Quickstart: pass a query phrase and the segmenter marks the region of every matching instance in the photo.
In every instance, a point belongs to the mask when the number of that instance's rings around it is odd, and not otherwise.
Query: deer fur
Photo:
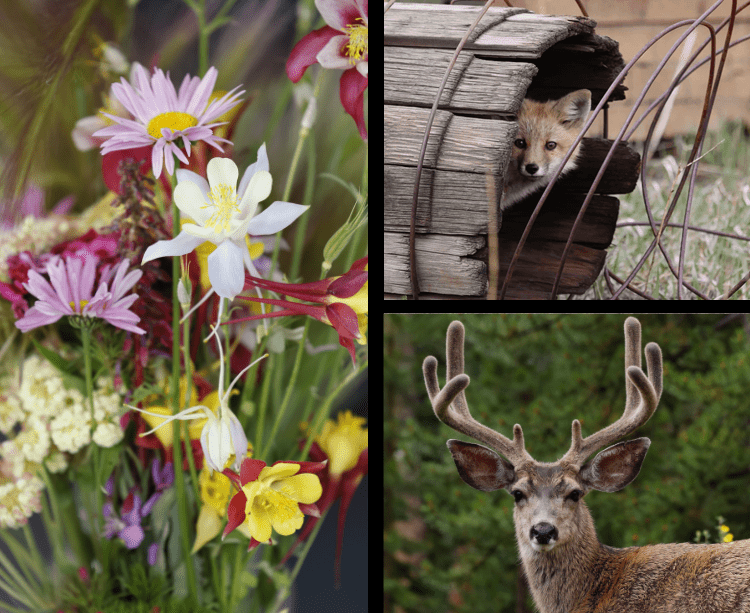
[[[655,411],[662,388],[661,349],[653,342],[646,346],[648,377],[641,369],[640,323],[632,317],[625,321],[626,407],[620,420],[583,440],[579,420],[573,421],[571,449],[555,463],[536,462],[525,450],[521,426],[514,425],[512,440],[472,419],[464,393],[470,379],[464,372],[463,356],[464,328],[457,320],[449,326],[447,337],[448,377],[441,390],[436,377],[437,360],[430,355],[423,363],[426,386],[437,417],[453,428],[493,448],[451,439],[447,444],[463,481],[481,491],[505,489],[515,498],[514,525],[522,565],[537,609],[542,613],[750,613],[750,540],[714,545],[664,544],[618,549],[599,543],[593,519],[583,499],[591,489],[607,492],[619,491],[636,478],[651,442],[646,437],[618,443],[601,451],[591,461],[585,461],[593,452],[642,426]]]

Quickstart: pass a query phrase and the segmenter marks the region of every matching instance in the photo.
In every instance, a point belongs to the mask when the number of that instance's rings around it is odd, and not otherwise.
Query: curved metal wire
[[[434,100],[425,130],[424,136],[416,171],[411,212],[410,225],[409,252],[412,296],[414,300],[418,300],[419,288],[417,275],[415,246],[416,238],[416,216],[420,182],[425,154],[428,140],[436,113],[438,104],[448,80],[450,74],[460,53],[469,37],[493,3],[494,0],[487,0],[485,5],[460,41],[448,66]]]
[[[654,236],[653,240],[633,269],[624,280],[605,267],[603,277],[612,295],[609,299],[616,300],[628,289],[647,299],[656,299],[646,292],[631,286],[632,281],[644,266],[655,249],[659,248],[671,273],[678,279],[677,299],[682,299],[682,288],[703,299],[710,298],[684,279],[685,252],[689,230],[709,233],[750,242],[750,237],[698,228],[689,224],[698,167],[709,123],[729,48],[750,39],[750,34],[732,42],[732,36],[737,15],[750,5],[750,0],[738,8],[736,0],[732,0],[730,15],[715,28],[705,20],[726,0],[718,0],[698,18],[678,22],[667,27],[649,41],[628,63],[615,79],[589,118],[542,194],[530,217],[509,264],[498,299],[504,299],[518,260],[532,228],[562,169],[600,112],[608,107],[609,97],[635,63],[660,40],[677,29],[687,27],[685,31],[664,56],[641,91],[619,133],[613,142],[586,196],[572,227],[561,257],[549,299],[556,298],[564,267],[572,248],[573,239],[597,188],[620,142],[629,140],[652,111],[656,108],[644,144],[644,162],[656,127],[672,92],[700,67],[710,61],[710,68],[698,130],[679,183],[668,198],[669,202],[658,226],[654,218],[645,179],[645,163],[641,165],[641,182],[648,223]],[[417,168],[411,214],[409,251],[413,300],[417,300],[419,292],[415,258],[416,212],[421,175],[427,142],[440,98],[458,56],[473,31],[492,3],[488,0],[460,42],[448,67],[434,101],[426,128]],[[646,109],[633,124],[633,120],[647,93],[672,56],[692,32],[702,25],[708,29],[709,36],[686,61],[669,85]],[[663,229],[676,226],[682,228],[679,263],[676,268],[662,240]],[[685,214],[681,224],[669,223],[688,179],[689,183]],[[729,298],[750,281],[750,271],[724,298]],[[717,50],[716,36],[726,26],[727,31],[723,47]],[[710,41],[711,49],[710,55],[695,63]],[[575,0],[583,15],[588,16],[580,0]],[[716,64],[716,55],[721,55],[718,68]],[[620,285],[619,289],[613,286],[613,281]],[[392,1],[385,7],[387,11]]]
[[[685,166],[690,172],[684,172],[659,228],[655,224],[648,198],[646,181],[642,180],[642,185],[649,223],[655,238],[634,269],[618,290],[612,289],[614,295],[609,299],[617,299],[626,288],[633,290],[629,285],[645,263],[656,246],[660,247],[671,272],[678,278],[678,299],[681,299],[681,287],[685,288],[704,299],[708,297],[685,281],[683,275],[687,234],[697,172],[697,162],[700,158],[709,120],[725,63],[728,49],[738,42],[730,43],[736,15],[750,4],[746,3],[738,9],[737,0],[733,0],[731,13],[716,30],[704,20],[725,1],[719,0],[695,20],[686,20],[669,26],[648,42],[624,68],[590,116],[571,150],[561,163],[562,169],[583,136],[607,102],[614,88],[621,82],[628,71],[655,43],[674,30],[686,26],[690,26],[664,57],[644,87],[618,136],[613,143],[592,185],[576,218],[565,246],[554,282],[550,298],[555,299],[566,261],[572,246],[572,241],[596,189],[618,145],[651,86],[670,58],[691,32],[702,25],[708,29],[710,36],[691,57],[666,90],[643,114],[628,133],[626,139],[631,137],[653,108],[660,107],[652,121],[644,147],[646,152],[665,103],[675,88],[700,66],[710,61],[711,66],[699,128],[693,147]],[[680,255],[680,263],[676,270],[661,240],[661,231],[667,226],[688,177],[690,181],[687,199],[686,215],[681,226],[683,230]],[[509,265],[499,298],[504,299],[517,261],[531,229],[559,174],[558,170],[543,193],[531,216]],[[724,28],[729,23],[724,47],[716,51],[716,32]],[[696,66],[690,68],[710,40],[712,47],[711,55]],[[611,288],[611,272],[605,269],[605,280]],[[721,54],[718,70],[715,65],[715,57]],[[645,165],[641,165],[641,174],[645,178]],[[649,298],[645,292],[636,292]],[[728,296],[737,291],[737,286]]]

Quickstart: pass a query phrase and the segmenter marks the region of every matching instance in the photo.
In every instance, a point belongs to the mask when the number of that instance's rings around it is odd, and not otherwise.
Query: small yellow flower
[[[228,522],[224,532],[224,536],[240,526],[247,528],[253,540],[249,543],[251,548],[261,542],[270,542],[273,530],[282,535],[290,535],[303,526],[304,514],[319,516],[319,512],[314,503],[322,496],[322,486],[316,473],[325,468],[326,462],[278,462],[272,466],[267,466],[262,460],[246,459],[242,462],[241,475],[230,476],[240,490],[232,499],[228,508]]]
[[[363,450],[368,447],[368,429],[364,427],[366,420],[360,417],[356,417],[349,411],[338,413],[338,422],[327,420],[322,432],[315,440],[330,460],[330,475],[339,475],[355,467]]]
[[[194,553],[220,533],[223,524],[223,520],[232,491],[230,479],[218,471],[211,471],[205,464],[199,476],[200,493],[202,505],[196,525],[196,539],[191,553]],[[226,463],[225,468],[230,467],[236,462],[233,454]],[[247,458],[252,456],[252,445],[248,443]]]

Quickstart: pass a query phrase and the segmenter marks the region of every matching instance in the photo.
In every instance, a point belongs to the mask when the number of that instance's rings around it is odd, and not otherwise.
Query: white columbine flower
[[[207,165],[208,182],[196,173],[186,170],[177,170],[178,183],[174,192],[174,202],[183,214],[190,218],[193,222],[184,224],[179,235],[171,240],[160,241],[150,246],[144,254],[142,263],[166,256],[186,255],[208,240],[217,247],[208,257],[208,273],[212,288],[221,298],[232,299],[244,289],[244,266],[254,276],[260,276],[252,263],[245,240],[246,235],[261,236],[274,234],[287,227],[310,207],[286,202],[274,202],[260,213],[258,204],[269,196],[272,184],[265,144],[258,151],[258,160],[247,168],[238,186],[238,167],[229,158],[212,158]]]
[[[165,419],[163,414],[154,413],[129,405],[124,405],[134,410],[164,419],[155,428],[139,436],[146,436],[175,419],[184,420],[207,418],[207,422],[203,427],[200,439],[205,461],[210,468],[219,472],[223,471],[226,463],[231,455],[235,455],[234,469],[238,470],[247,453],[247,437],[238,419],[231,409],[228,404],[233,386],[247,370],[267,356],[266,354],[246,366],[235,378],[230,384],[226,393],[223,392],[224,370],[224,362],[221,337],[216,333],[216,339],[219,350],[220,358],[219,391],[220,405],[218,411],[218,415],[207,406],[201,405],[191,407]]]

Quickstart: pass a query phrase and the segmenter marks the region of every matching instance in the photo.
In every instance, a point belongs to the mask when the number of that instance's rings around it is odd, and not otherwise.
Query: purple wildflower
[[[23,333],[34,328],[54,323],[64,316],[94,317],[103,319],[112,325],[141,335],[146,331],[134,325],[141,319],[128,309],[138,298],[137,294],[125,295],[141,277],[142,273],[139,269],[126,274],[130,262],[126,258],[116,268],[104,267],[101,272],[99,288],[92,296],[97,270],[98,258],[90,255],[83,261],[75,257],[63,259],[58,257],[51,259],[47,266],[48,281],[36,271],[30,270],[24,288],[39,299],[15,324]]]
[[[105,519],[104,534],[106,538],[111,539],[115,535],[122,540],[128,549],[135,549],[144,541],[145,532],[141,525],[141,520],[148,516],[165,489],[171,486],[174,479],[173,463],[167,463],[161,470],[159,459],[154,459],[152,463],[152,474],[157,491],[148,498],[144,505],[136,487],[132,488],[122,504],[119,515],[115,512],[114,505],[111,499],[114,493],[114,473],[108,480],[105,487],[109,499],[103,506],[103,515]],[[148,558],[151,565],[155,564],[158,546],[155,542],[148,548]]]

